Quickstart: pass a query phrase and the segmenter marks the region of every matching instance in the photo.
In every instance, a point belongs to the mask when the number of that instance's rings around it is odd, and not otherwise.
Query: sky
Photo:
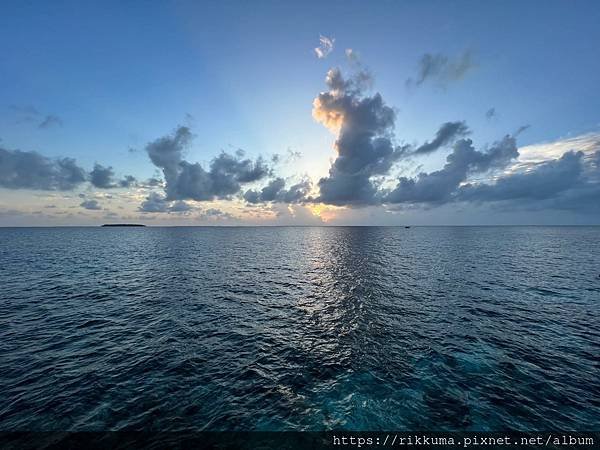
[[[91,2],[4,1],[0,3],[0,226],[53,226],[132,222],[153,225],[431,225],[600,224],[600,27],[600,4],[596,1],[420,1],[339,1],[326,2],[237,1]]]

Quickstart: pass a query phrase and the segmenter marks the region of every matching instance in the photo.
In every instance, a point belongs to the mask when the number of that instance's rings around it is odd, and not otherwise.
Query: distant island
[[[103,227],[144,227],[147,225],[139,224],[132,224],[125,223],[121,224],[106,224],[100,225]]]

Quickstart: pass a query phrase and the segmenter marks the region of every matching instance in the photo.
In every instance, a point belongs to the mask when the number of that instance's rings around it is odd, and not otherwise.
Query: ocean
[[[600,422],[600,227],[193,227],[99,228],[2,228],[0,236],[0,430],[157,430],[161,431],[206,430],[598,430]]]

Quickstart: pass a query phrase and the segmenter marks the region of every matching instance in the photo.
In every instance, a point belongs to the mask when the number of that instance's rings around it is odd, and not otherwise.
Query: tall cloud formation
[[[365,88],[371,80],[367,72],[361,72],[349,79],[345,79],[339,69],[332,69],[328,72],[326,80],[329,90],[318,95],[313,104],[313,117],[334,132],[339,133],[334,146],[338,155],[331,167],[328,176],[319,180],[320,195],[315,201],[337,205],[375,203],[378,189],[371,179],[375,176],[387,174],[393,164],[405,153],[406,148],[393,145],[393,132],[396,116],[394,110],[386,105],[379,93],[370,96],[364,95]]]
[[[188,127],[180,126],[170,135],[162,137],[148,144],[146,150],[153,164],[162,170],[165,180],[165,201],[184,200],[189,199],[199,201],[205,201],[219,199],[227,199],[241,191],[242,185],[258,181],[267,177],[271,172],[270,168],[261,157],[253,160],[244,157],[244,152],[240,150],[234,154],[222,152],[210,162],[208,170],[204,169],[201,164],[189,162],[183,159],[184,152],[191,142],[193,135]]]
[[[87,175],[84,169],[77,165],[76,161],[71,158],[63,158],[51,159],[32,151],[8,150],[0,147],[0,186],[9,189],[62,190],[70,190],[86,181]]]
[[[365,95],[370,79],[363,71],[348,79],[344,78],[338,68],[328,71],[326,82],[329,90],[319,95],[313,102],[313,117],[338,135],[335,145],[338,155],[330,167],[329,175],[318,182],[320,194],[309,201],[341,206],[394,205],[439,206],[450,202],[479,203],[501,202],[505,205],[570,209],[582,212],[600,209],[600,141],[592,136],[585,136],[585,152],[569,151],[557,153],[561,146],[557,144],[550,145],[553,155],[536,162],[532,154],[543,154],[547,146],[528,148],[525,158],[521,160],[516,140],[523,128],[491,145],[477,151],[472,140],[467,138],[471,131],[463,120],[443,123],[432,139],[418,146],[399,146],[394,143],[395,114],[393,109],[387,106],[379,94]],[[395,186],[389,188],[391,171],[397,161],[430,154],[450,146],[452,150],[441,169],[411,177],[402,176],[396,179]],[[460,78],[470,66],[468,54],[456,63],[442,57],[424,58],[418,82],[422,83],[429,77]],[[246,200],[251,202],[272,197],[271,188],[281,185],[281,180],[273,180],[273,186],[264,187],[263,192],[249,192]],[[580,144],[580,139],[570,139],[567,144]]]
[[[429,81],[435,82],[442,86],[446,86],[449,82],[457,81],[465,77],[465,75],[475,67],[472,55],[470,51],[464,51],[462,54],[455,58],[450,57],[441,53],[434,54],[428,53],[424,54],[419,61],[417,74],[415,78],[410,78],[406,80],[406,86],[419,86]]]

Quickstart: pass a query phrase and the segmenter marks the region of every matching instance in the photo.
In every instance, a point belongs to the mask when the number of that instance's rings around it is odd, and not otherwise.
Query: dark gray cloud
[[[276,154],[272,155],[271,160],[273,164],[285,163],[286,164],[293,162],[298,159],[302,158],[302,154],[300,151],[296,151],[291,148],[288,148],[285,154]]]
[[[419,61],[417,75],[413,78],[409,78],[406,82],[407,86],[415,85],[419,86],[428,81],[432,81],[444,86],[450,82],[462,79],[471,70],[475,67],[472,55],[470,51],[466,51],[454,58],[450,57],[441,53],[434,54],[428,53],[424,54]]]
[[[282,178],[277,178],[273,180],[259,191],[255,190],[249,190],[245,192],[244,199],[249,203],[279,202],[284,203],[299,203],[307,200],[307,196],[311,188],[311,184],[309,180],[303,180],[298,183],[294,184],[287,189],[285,189],[286,181]]]
[[[516,137],[518,136],[525,131],[531,127],[532,126],[528,124],[520,126],[515,132],[514,135]]]
[[[262,202],[273,201],[276,197],[278,192],[282,190],[285,186],[285,180],[282,178],[277,178],[273,180],[260,191],[252,190],[245,191],[244,198],[248,203],[257,203]]]
[[[116,181],[115,178],[115,174],[113,168],[110,166],[105,167],[97,163],[95,163],[92,171],[90,172],[89,177],[90,183],[94,186],[103,189],[108,189],[120,187],[124,188],[136,185],[136,178],[128,174],[123,179]]]
[[[156,177],[152,177],[148,179],[147,179],[145,183],[144,182],[145,185],[150,187],[154,187],[162,185],[162,180]]]
[[[379,93],[369,96],[364,95],[364,90],[371,77],[363,71],[346,80],[338,69],[331,69],[328,73],[326,80],[329,90],[320,94],[313,103],[313,117],[332,130],[339,132],[335,145],[338,155],[331,167],[328,176],[319,180],[320,195],[315,201],[339,205],[356,204],[369,204],[375,202],[378,187],[372,183],[372,177],[386,174],[394,163],[405,153],[406,149],[393,144],[393,132],[396,116],[394,110],[385,104]]]
[[[119,187],[125,188],[129,187],[134,186],[138,183],[137,182],[136,178],[130,175],[126,175],[125,177],[120,180],[119,181]]]
[[[447,156],[446,163],[442,169],[429,173],[420,173],[416,179],[404,177],[399,178],[397,186],[382,199],[384,203],[424,203],[441,204],[452,200],[456,196],[456,191],[461,183],[465,182],[469,174],[483,173],[491,170],[504,168],[519,155],[514,137],[507,136],[485,151],[476,151],[470,139],[461,139],[454,144],[452,153]]]
[[[319,181],[320,194],[314,201],[337,205],[364,205],[380,203],[385,195],[389,196],[378,184],[378,180],[388,175],[394,163],[404,158],[428,154],[451,144],[469,134],[470,130],[464,121],[447,122],[441,125],[433,139],[415,148],[407,145],[399,146],[394,143],[395,111],[386,105],[379,93],[369,97],[363,93],[371,84],[370,74],[361,71],[347,80],[338,69],[331,69],[326,80],[329,91],[320,94],[314,101],[313,116],[330,129],[339,133],[335,146],[338,156],[330,168],[329,175]],[[260,199],[259,195],[251,192],[247,195],[253,200]]]
[[[89,210],[101,210],[102,208],[98,201],[96,200],[91,199],[89,200],[85,200],[79,205],[82,207]]]
[[[586,182],[582,179],[584,170],[583,160],[584,156],[583,152],[568,151],[557,159],[538,164],[534,169],[527,172],[514,174],[500,178],[493,184],[465,185],[460,189],[459,196],[461,200],[484,202],[510,200],[542,200],[556,197],[560,193],[576,187],[581,187]]]
[[[419,155],[431,153],[453,142],[459,138],[468,135],[470,132],[468,127],[464,121],[459,121],[455,122],[447,122],[441,125],[436,134],[434,139],[420,146],[414,150],[413,154]]]
[[[167,200],[165,196],[155,192],[151,192],[142,203],[139,208],[139,211],[153,213],[184,213],[193,210],[192,206],[182,200],[172,201]]]
[[[191,163],[183,159],[183,154],[191,142],[192,134],[188,127],[178,127],[173,134],[158,139],[148,144],[146,149],[153,164],[162,170],[165,180],[166,200],[181,200],[190,199],[201,201],[229,198],[240,191],[243,184],[259,181],[270,174],[271,170],[262,158],[252,160],[244,157],[244,151],[238,150],[234,155],[224,152],[211,160],[208,170],[198,163]]]
[[[177,200],[175,201],[169,200],[162,194],[155,192],[151,192],[142,203],[139,208],[139,211],[149,213],[186,214],[194,210],[198,212],[197,217],[200,219],[229,219],[233,217],[229,214],[215,208],[211,208],[204,210],[197,208],[182,200]]]
[[[190,205],[184,201],[180,200],[177,201],[173,202],[169,208],[170,213],[171,212],[180,212],[178,213],[190,211],[194,208]]]
[[[141,204],[139,208],[140,211],[143,212],[157,213],[162,212],[168,212],[169,205],[165,198],[159,194],[155,192],[151,192]]]
[[[49,158],[36,152],[29,151],[11,150],[0,148],[0,186],[11,189],[58,190],[70,190],[88,180],[94,187],[105,189],[120,187],[128,187],[136,185],[136,178],[130,175],[116,181],[112,167],[106,167],[96,163],[92,171],[88,173],[71,158]]]
[[[543,162],[531,167],[528,171],[504,176],[500,178],[493,184],[468,184],[461,187],[458,193],[458,200],[479,203],[494,203],[505,209],[533,211],[550,210],[562,210],[588,214],[595,213],[600,213],[600,151],[587,155],[580,151],[568,151],[559,158]]]
[[[311,180],[303,180],[298,183],[292,185],[286,190],[281,190],[278,196],[279,201],[286,203],[300,203],[306,200],[312,186]]]
[[[72,158],[64,158],[50,159],[36,152],[23,151],[0,148],[0,186],[11,189],[61,190],[70,190],[87,180],[86,173]]]
[[[90,173],[90,181],[95,187],[102,188],[110,188],[114,187],[113,181],[114,173],[112,167],[105,167],[101,165],[96,163],[93,169]]]

